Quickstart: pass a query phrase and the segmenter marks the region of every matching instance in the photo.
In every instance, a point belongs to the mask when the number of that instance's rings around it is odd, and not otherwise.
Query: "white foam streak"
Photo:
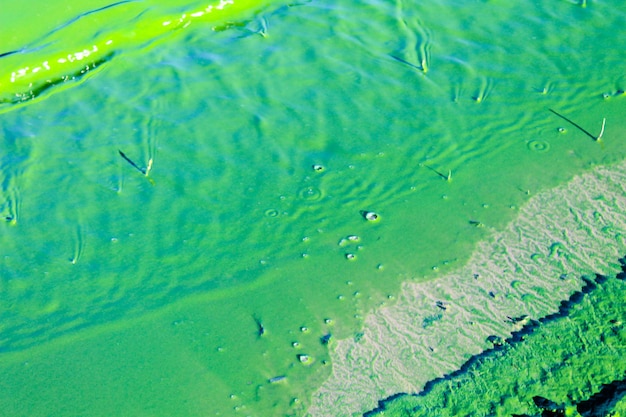
[[[518,218],[502,231],[494,233],[490,240],[480,243],[469,262],[458,271],[430,282],[406,282],[395,305],[381,308],[368,315],[365,321],[364,337],[357,342],[351,339],[338,341],[332,356],[333,372],[324,385],[314,394],[309,412],[311,416],[348,416],[376,408],[378,400],[400,392],[419,393],[427,381],[440,377],[457,369],[472,356],[490,347],[488,336],[505,338],[518,329],[513,318],[525,315],[537,319],[558,311],[560,303],[584,285],[581,275],[594,273],[607,274],[619,272],[616,261],[626,253],[626,191],[622,185],[626,183],[626,162],[614,167],[599,167],[594,171],[575,178],[570,183],[534,196],[520,211]]]

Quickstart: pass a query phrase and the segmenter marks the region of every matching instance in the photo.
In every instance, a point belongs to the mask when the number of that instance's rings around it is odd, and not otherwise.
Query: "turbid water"
[[[58,9],[36,1],[2,6],[0,37],[0,121],[2,145],[2,216],[0,288],[0,407],[12,416],[64,416],[351,415],[365,412],[396,392],[418,393],[429,380],[443,376],[490,346],[489,336],[504,338],[515,328],[506,318],[527,315],[539,321],[585,285],[582,274],[617,273],[625,224],[618,218],[591,224],[580,212],[606,219],[623,207],[623,188],[606,189],[592,178],[618,178],[625,152],[623,39],[617,36],[626,19],[618,1],[577,3],[475,2],[252,2],[215,3],[209,15],[207,3],[171,1],[77,2]],[[608,230],[613,238],[599,241],[597,230]],[[471,332],[456,313],[475,324]],[[589,192],[577,196],[576,183]],[[555,271],[540,263],[556,263]]]
[[[486,416],[493,415],[546,415],[595,416],[622,415],[626,409],[626,384],[623,377],[626,370],[626,363],[623,359],[625,338],[623,296],[626,276],[623,272],[615,276],[584,277],[586,284],[561,305],[560,310],[537,321],[530,319],[509,339],[491,339],[494,346],[481,354],[473,357],[460,368],[444,377],[431,380],[418,395],[400,395],[385,401],[367,415],[455,416],[460,415]]]

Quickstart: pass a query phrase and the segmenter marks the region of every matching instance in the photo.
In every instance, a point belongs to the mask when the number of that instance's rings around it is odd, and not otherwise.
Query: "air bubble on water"
[[[298,195],[301,199],[309,201],[314,201],[318,200],[323,197],[323,194],[321,190],[315,187],[311,186],[307,186],[300,190],[299,189]]]
[[[362,211],[361,213],[364,218],[369,221],[372,222],[379,220],[379,218],[380,216],[376,213],[372,211]]]
[[[269,209],[265,211],[265,216],[268,217],[276,217],[279,215],[279,211],[275,209]]]
[[[297,357],[300,362],[304,364],[309,364],[311,361],[311,359],[309,355],[303,354],[298,354]]]
[[[527,147],[532,151],[540,153],[544,153],[549,151],[550,149],[550,145],[548,142],[540,140],[533,140],[529,142],[528,141]]]

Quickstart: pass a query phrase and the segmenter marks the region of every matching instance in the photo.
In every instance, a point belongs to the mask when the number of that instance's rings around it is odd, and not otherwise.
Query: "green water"
[[[618,1],[590,2],[585,7],[568,1],[541,3],[483,1],[375,2],[238,3],[230,13],[174,31],[156,30],[160,23],[206,5],[172,1],[125,3],[84,15],[108,5],[94,0],[54,10],[37,2],[1,6],[0,53],[23,50],[0,58],[0,112],[2,172],[1,298],[0,323],[1,408],[16,416],[181,415],[304,415],[314,392],[332,372],[331,353],[337,339],[360,337],[364,318],[375,307],[397,297],[402,282],[435,279],[463,265],[479,242],[512,220],[528,199],[600,164],[621,162],[625,148],[623,39],[618,36],[626,17]],[[52,84],[35,73],[25,90],[4,89],[13,70],[112,38],[116,45],[83,75],[81,67],[59,67]],[[548,110],[553,109],[596,137],[607,122],[600,141]],[[366,221],[363,212],[377,212],[377,222]]]
[[[583,291],[574,293],[570,300],[563,302],[560,311],[538,322],[529,323],[508,341],[499,341],[491,350],[464,365],[462,372],[433,382],[418,396],[405,396],[383,403],[378,410],[367,415],[440,416],[472,415],[477,416],[500,415],[556,415],[577,416],[622,415],[626,401],[623,388],[626,363],[623,359],[625,332],[623,326],[626,315],[623,307],[624,273],[619,280],[614,277],[588,277]],[[614,396],[606,394],[611,391],[615,392]],[[602,395],[590,396],[589,392]],[[561,320],[565,315],[569,319]]]

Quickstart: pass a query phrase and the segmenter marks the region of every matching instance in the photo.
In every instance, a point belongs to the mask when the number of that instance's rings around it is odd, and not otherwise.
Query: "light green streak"
[[[258,10],[267,0],[219,0],[174,16],[159,17],[149,16],[151,10],[138,8],[142,3],[132,2],[121,4],[111,9],[120,9],[126,16],[135,15],[127,27],[107,32],[108,24],[115,25],[115,20],[102,22],[98,15],[107,11],[94,13],[86,23],[78,19],[60,30],[63,37],[61,48],[55,48],[56,41],[52,40],[52,46],[45,46],[25,53],[22,51],[11,53],[0,59],[3,65],[0,75],[0,113],[8,110],[7,104],[16,104],[31,100],[39,96],[51,87],[81,78],[121,52],[150,43],[169,33],[187,28],[193,23],[212,24],[222,24],[231,19],[242,19],[244,12]],[[85,35],[74,36],[72,32],[82,34],[81,30],[89,24],[92,32],[94,22],[102,25],[91,40]],[[51,40],[43,39],[46,43]],[[0,51],[6,53],[11,51]]]

